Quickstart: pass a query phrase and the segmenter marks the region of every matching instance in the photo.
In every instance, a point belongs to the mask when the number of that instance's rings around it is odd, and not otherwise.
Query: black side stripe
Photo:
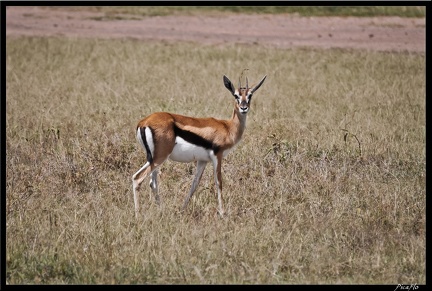
[[[147,161],[151,163],[153,162],[153,158],[148,144],[147,141],[145,134],[145,127],[141,127],[140,129],[141,137],[143,141],[146,151],[147,157]],[[148,128],[151,130],[152,134],[153,132],[150,127]]]
[[[219,152],[220,148],[221,147],[217,145],[206,139],[205,139],[198,135],[190,131],[184,130],[174,125],[174,129],[175,135],[180,137],[184,139],[186,141],[197,146],[204,147],[202,148],[208,149],[212,149],[215,155]]]

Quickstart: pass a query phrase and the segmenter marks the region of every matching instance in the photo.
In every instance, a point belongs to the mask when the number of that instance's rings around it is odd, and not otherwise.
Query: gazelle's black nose
[[[248,112],[248,109],[250,108],[246,107],[239,107],[240,111],[239,109],[240,113],[244,113],[243,114]]]

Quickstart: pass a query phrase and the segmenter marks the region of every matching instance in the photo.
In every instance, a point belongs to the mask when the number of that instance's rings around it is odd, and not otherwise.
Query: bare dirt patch
[[[189,41],[212,45],[220,45],[236,43],[255,45],[262,45],[283,48],[301,47],[362,49],[376,51],[392,51],[425,52],[425,18],[375,17],[370,18],[344,17],[302,17],[291,15],[258,15],[232,14],[221,16],[165,16],[145,17],[125,16],[114,20],[107,18],[101,13],[63,9],[50,9],[30,6],[22,7],[8,6],[6,12],[6,36],[55,36],[101,38],[127,38],[173,42],[178,41]]]

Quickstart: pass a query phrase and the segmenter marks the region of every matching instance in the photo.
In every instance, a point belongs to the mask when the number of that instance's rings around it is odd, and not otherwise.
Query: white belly
[[[208,161],[207,162],[211,161],[210,157],[213,153],[213,150],[203,148],[190,143],[179,137],[176,137],[176,143],[172,152],[169,157],[172,161],[183,162],[204,161]]]

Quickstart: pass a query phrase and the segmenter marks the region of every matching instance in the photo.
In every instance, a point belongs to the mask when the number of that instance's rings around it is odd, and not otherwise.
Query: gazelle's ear
[[[224,75],[223,78],[224,84],[226,88],[230,91],[233,96],[235,92],[235,88],[231,81]]]
[[[252,95],[257,89],[258,91],[258,88],[262,85],[266,78],[266,74],[261,81],[251,89],[251,90]]]

